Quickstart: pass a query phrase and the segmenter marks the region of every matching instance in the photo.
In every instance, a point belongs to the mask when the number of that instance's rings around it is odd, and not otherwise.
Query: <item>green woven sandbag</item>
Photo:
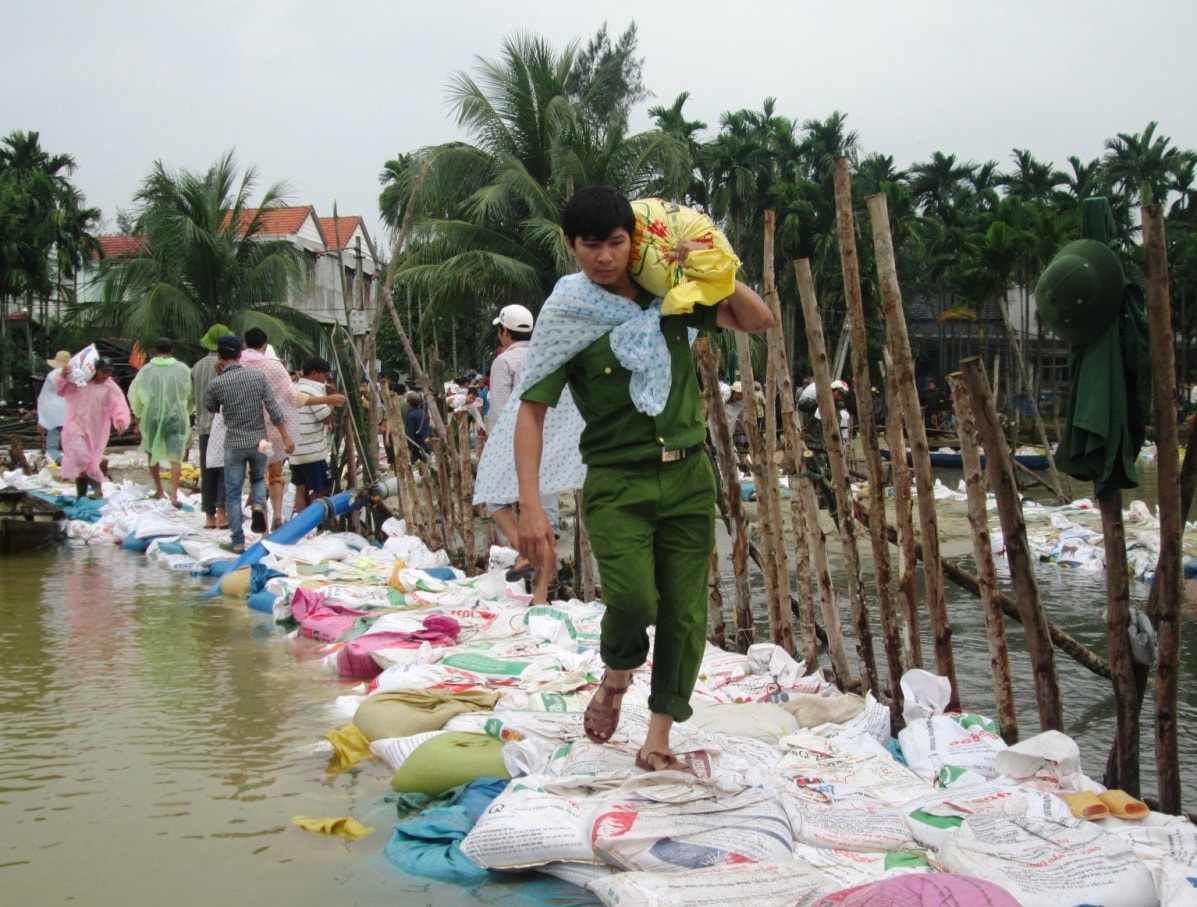
[[[502,760],[502,742],[483,734],[463,732],[446,732],[430,739],[419,745],[406,759],[392,778],[391,786],[395,791],[421,793],[435,797],[449,789],[484,777],[511,778]]]
[[[1085,345],[1097,339],[1118,316],[1121,308],[1124,280],[1121,266],[1115,254],[1108,246],[1095,240],[1083,239],[1069,243],[1056,255],[1040,277],[1035,291],[1037,311],[1044,322],[1058,337],[1072,344]]]

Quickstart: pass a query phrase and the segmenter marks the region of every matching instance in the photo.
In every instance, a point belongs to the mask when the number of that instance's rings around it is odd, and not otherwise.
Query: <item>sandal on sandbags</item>
[[[635,759],[636,768],[649,772],[676,770],[680,764],[677,758],[673,753],[655,751],[645,754],[638,752]],[[662,765],[653,765],[654,760],[665,763]]]
[[[605,674],[602,681],[585,709],[583,726],[587,739],[596,744],[605,744],[610,740],[618,726],[620,719],[622,700],[620,706],[614,707],[608,704],[610,696],[621,696],[627,692],[632,684],[630,676],[627,685],[620,687],[607,686]],[[606,691],[604,698],[599,697]]]

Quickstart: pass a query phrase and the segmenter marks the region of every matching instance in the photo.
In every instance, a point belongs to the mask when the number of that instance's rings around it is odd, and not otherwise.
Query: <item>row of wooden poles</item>
[[[718,508],[731,541],[733,604],[725,609],[717,552],[712,552],[709,635],[714,644],[744,652],[756,639],[757,615],[750,596],[750,560],[763,575],[768,639],[818,668],[824,639],[830,675],[841,689],[867,691],[890,706],[894,729],[902,725],[901,675],[926,664],[922,645],[925,609],[934,671],[951,683],[950,710],[960,706],[944,578],[975,592],[982,599],[999,731],[1009,744],[1020,737],[1005,627],[1007,617],[1024,627],[1040,730],[1065,728],[1054,651],[1066,653],[1088,671],[1112,682],[1118,728],[1103,782],[1139,796],[1139,711],[1148,683],[1148,666],[1134,665],[1128,640],[1129,588],[1120,492],[1100,497],[1108,572],[1107,657],[1094,653],[1050,622],[1040,599],[1011,457],[982,360],[970,357],[949,380],[959,426],[976,576],[941,556],[930,451],[920,410],[884,194],[866,199],[886,333],[886,424],[877,425],[867,357],[865,316],[856,248],[857,234],[847,160],[835,164],[835,196],[858,423],[869,489],[861,508],[852,500],[848,456],[841,439],[819,306],[808,260],[794,262],[836,505],[848,614],[843,613],[809,468],[810,457],[797,416],[773,266],[774,213],[766,212],[762,295],[773,311],[775,325],[766,337],[764,430],[747,417],[748,455],[756,491],[759,545],[752,542],[741,492],[740,468],[719,388],[718,364],[707,340],[695,343],[713,453],[721,481]],[[1175,379],[1170,341],[1170,303],[1160,210],[1143,208],[1159,469],[1160,558],[1147,611],[1158,632],[1159,653],[1155,668],[1155,744],[1160,810],[1181,812],[1176,718],[1182,521],[1197,482],[1197,457],[1187,458],[1184,497],[1178,469],[1176,420],[1170,406]],[[431,547],[443,546],[468,573],[477,569],[495,533],[486,523],[481,533],[472,499],[475,458],[465,414],[442,415],[434,383],[423,370],[391,299],[392,272],[385,280],[379,314],[388,311],[426,395],[432,431],[432,463],[399,469],[399,514]],[[1014,595],[998,588],[986,509],[986,485],[995,495]],[[586,601],[597,593],[585,527],[577,520],[571,592]],[[741,383],[751,388],[755,379],[747,336],[737,333]],[[880,445],[882,433],[891,453],[893,519],[890,523]],[[872,596],[861,568],[862,535],[867,535],[872,555]],[[888,676],[880,678],[874,643],[874,622],[880,630]],[[779,477],[789,473],[789,513],[785,513]],[[924,596],[918,599],[917,566],[921,561]],[[849,634],[856,646],[854,664],[845,641]],[[394,410],[385,413],[394,427],[402,424]]]

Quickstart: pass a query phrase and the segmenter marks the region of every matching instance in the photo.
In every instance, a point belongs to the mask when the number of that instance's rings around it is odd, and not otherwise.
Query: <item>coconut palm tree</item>
[[[270,185],[255,204],[250,200],[258,178],[252,166],[240,175],[231,150],[204,172],[174,171],[158,160],[135,195],[136,231],[144,240],[133,258],[102,264],[102,300],[79,308],[79,314],[96,328],[145,341],[158,336],[198,339],[212,323],[223,323],[241,332],[255,326],[263,328],[277,345],[297,351],[309,350],[317,328],[312,320],[286,303],[289,288],[299,285],[304,274],[302,252],[289,242],[261,240],[267,211],[285,206],[285,184]]]
[[[457,73],[449,82],[450,103],[471,141],[425,148],[414,157],[427,163],[427,176],[409,246],[396,268],[396,289],[412,292],[422,303],[424,320],[476,318],[478,310],[518,301],[536,310],[558,277],[574,268],[560,233],[560,211],[575,189],[591,185],[612,185],[632,197],[649,194],[680,195],[692,179],[693,160],[681,137],[658,130],[627,136],[625,108],[612,102],[626,87],[639,85],[634,35],[626,32],[615,49],[580,52],[576,41],[558,53],[543,39],[523,33],[505,40],[498,60],[480,60],[472,73]],[[387,202],[387,190],[409,178],[411,165],[400,165],[385,172],[384,202],[391,212],[395,196],[406,197],[398,187]]]
[[[1158,123],[1151,120],[1141,134],[1119,133],[1116,138],[1107,140],[1104,163],[1108,177],[1114,185],[1120,186],[1127,195],[1138,200],[1141,205],[1163,204],[1171,192],[1178,189],[1178,177],[1197,160],[1197,152],[1183,151],[1173,146],[1169,137],[1155,134]]]

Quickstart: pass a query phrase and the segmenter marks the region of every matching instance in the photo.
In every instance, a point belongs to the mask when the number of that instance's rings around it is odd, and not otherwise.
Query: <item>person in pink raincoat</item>
[[[99,495],[101,482],[105,479],[101,466],[112,428],[122,435],[131,425],[131,413],[124,395],[117,384],[111,380],[113,366],[110,359],[102,357],[98,360],[93,378],[82,386],[76,386],[61,370],[56,379],[56,390],[66,400],[66,413],[62,436],[63,457],[60,474],[64,479],[75,479],[77,496],[81,498],[87,494],[89,482]]]

